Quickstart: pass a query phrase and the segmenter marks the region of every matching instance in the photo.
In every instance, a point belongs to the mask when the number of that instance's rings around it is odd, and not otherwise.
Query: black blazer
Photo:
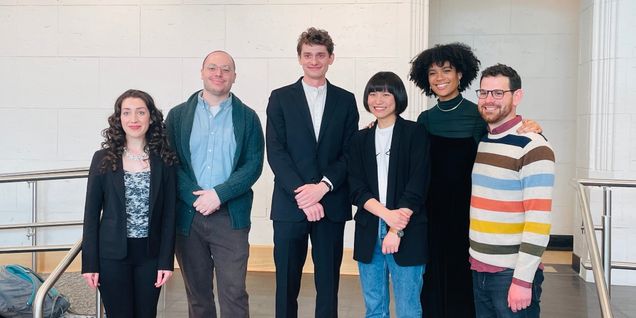
[[[268,162],[275,176],[272,203],[271,220],[297,222],[307,219],[305,215],[296,205],[294,190],[300,186],[309,183],[318,183],[324,175],[332,182],[334,189],[326,194],[320,202],[323,206],[327,218],[336,222],[342,222],[351,219],[351,210],[346,182],[346,170],[345,151],[352,135],[357,129],[359,116],[354,95],[351,93],[328,82],[325,106],[318,141],[316,140],[311,117],[301,81],[302,78],[293,84],[272,91],[267,108],[266,143]]]
[[[413,213],[407,226],[404,230],[404,236],[401,240],[398,251],[394,256],[396,263],[402,266],[412,266],[426,263],[428,255],[427,232],[427,219],[424,205],[430,179],[429,140],[428,135],[424,127],[413,122],[405,120],[398,116],[393,132],[390,150],[386,204],[387,209],[395,209],[404,207],[411,209]],[[371,262],[374,248],[378,238],[378,217],[364,209],[364,204],[370,199],[374,198],[379,200],[375,138],[376,127],[363,129],[357,132],[352,139],[347,158],[348,162],[348,178],[350,187],[351,201],[358,208],[355,217],[354,259],[364,263]]]
[[[100,173],[99,168],[106,152],[103,148],[95,153],[92,160],[87,185],[87,190],[85,206],[82,251],[82,273],[88,273],[99,272],[99,258],[116,259],[124,259],[127,255],[127,239],[124,176],[121,158],[118,164],[118,168],[115,172],[108,168],[104,173]],[[151,169],[148,246],[147,256],[158,258],[158,270],[174,270],[175,216],[176,186],[174,166],[167,166],[158,156],[150,155],[150,163]],[[103,209],[102,217],[100,221],[100,213]]]

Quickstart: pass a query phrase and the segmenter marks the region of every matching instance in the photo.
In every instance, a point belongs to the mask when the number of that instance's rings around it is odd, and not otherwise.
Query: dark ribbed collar
[[[438,98],[438,107],[444,110],[449,110],[457,106],[463,99],[463,97],[461,93],[459,94],[455,98],[445,101],[440,101]]]

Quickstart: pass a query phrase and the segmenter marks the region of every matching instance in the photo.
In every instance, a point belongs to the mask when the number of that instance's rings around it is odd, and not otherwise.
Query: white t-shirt
[[[377,168],[378,186],[379,201],[386,207],[386,201],[388,181],[388,173],[390,154],[390,149],[394,125],[390,126],[385,128],[380,128],[376,125],[375,142],[375,148]]]

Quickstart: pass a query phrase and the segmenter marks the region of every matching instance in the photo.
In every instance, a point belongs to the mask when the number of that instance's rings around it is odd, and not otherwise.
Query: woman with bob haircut
[[[176,189],[175,172],[176,154],[169,149],[162,112],[156,107],[151,96],[140,90],[128,90],[116,99],[113,114],[108,117],[109,127],[101,131],[105,139],[101,145],[102,149],[96,152],[93,157],[88,178],[84,218],[82,253],[82,274],[89,286],[100,290],[108,318],[155,317],[160,289],[172,275],[175,237],[175,209]]]
[[[409,77],[429,97],[436,96],[438,101],[436,105],[420,114],[416,122],[424,126],[430,138],[431,170],[431,186],[428,193],[427,207],[429,226],[428,240],[430,253],[430,260],[427,266],[421,298],[424,313],[423,317],[448,317],[467,318],[475,316],[472,288],[472,275],[469,260],[469,218],[471,191],[471,175],[479,141],[487,131],[487,124],[481,117],[476,104],[465,98],[461,93],[468,87],[478,74],[480,63],[470,47],[461,42],[435,46],[422,52],[413,59]],[[534,121],[526,120],[518,132],[541,132],[539,125]]]
[[[407,108],[407,94],[403,83],[394,72],[379,72],[370,78],[365,88],[363,101],[365,109],[375,116],[376,120],[372,126],[358,131],[352,138],[347,156],[349,184],[352,204],[358,207],[355,216],[354,260],[358,261],[362,289],[366,310],[366,317],[389,317],[389,276],[392,282],[398,318],[421,317],[422,309],[419,299],[427,255],[426,246],[427,234],[426,213],[424,209],[424,199],[428,189],[429,172],[428,137],[423,127],[398,116]]]

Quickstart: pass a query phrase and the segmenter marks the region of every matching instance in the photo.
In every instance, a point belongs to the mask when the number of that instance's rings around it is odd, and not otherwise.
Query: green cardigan
[[[214,187],[217,194],[222,204],[226,204],[230,215],[232,227],[236,229],[244,228],[250,226],[250,217],[253,200],[253,192],[251,188],[259,177],[262,171],[264,155],[264,138],[261,125],[256,112],[241,102],[238,97],[232,94],[232,119],[237,147],[230,176],[225,182]],[[179,160],[177,167],[177,233],[188,237],[194,215],[197,211],[192,206],[197,197],[192,192],[202,189],[197,183],[191,162],[190,139],[196,106],[198,101],[197,97],[201,90],[192,95],[186,102],[176,106],[169,113],[166,120],[169,141],[177,153]]]

